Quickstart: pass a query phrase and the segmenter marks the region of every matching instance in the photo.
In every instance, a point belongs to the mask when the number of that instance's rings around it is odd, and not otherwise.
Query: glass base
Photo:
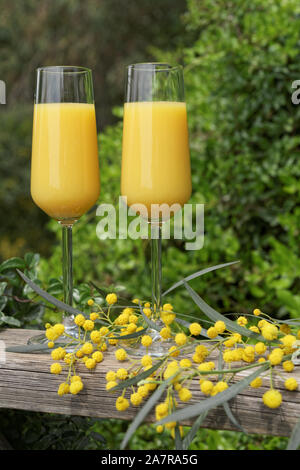
[[[42,334],[35,335],[32,337],[28,339],[27,344],[32,345],[47,345],[49,341],[46,337],[45,334],[42,333]]]
[[[152,339],[152,345],[148,348],[144,347],[141,343],[140,337],[129,345],[129,341],[119,342],[126,351],[131,357],[142,357],[148,353],[151,357],[161,357],[167,354],[170,347],[175,343],[170,339],[166,340],[162,339],[159,332],[157,330],[149,328],[145,333],[145,335],[149,335]],[[156,321],[152,320],[159,328],[161,330],[165,326],[161,320]]]
[[[75,342],[72,345],[72,340],[69,336],[61,335],[55,343],[55,347],[66,347],[67,352],[72,352],[79,343]],[[69,335],[75,338],[78,338],[78,327],[73,323],[72,318],[66,318],[62,321],[65,327],[65,332]],[[31,345],[35,345],[48,346],[49,340],[45,335],[45,333],[34,335],[34,336],[28,339],[27,344]]]

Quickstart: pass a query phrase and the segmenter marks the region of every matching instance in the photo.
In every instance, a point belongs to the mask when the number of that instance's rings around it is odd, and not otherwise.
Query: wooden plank
[[[120,363],[114,359],[114,347],[110,351],[106,352],[104,361],[97,365],[96,370],[89,371],[81,364],[77,371],[82,377],[85,386],[83,391],[77,395],[66,395],[60,398],[57,394],[58,385],[65,379],[65,373],[58,376],[51,375],[49,369],[53,361],[48,354],[32,354],[6,353],[6,363],[0,363],[0,408],[6,408],[103,418],[116,418],[130,420],[135,416],[138,408],[130,407],[125,412],[119,413],[115,407],[116,393],[110,393],[105,390],[106,381],[105,376],[108,369],[116,370],[120,367]],[[281,370],[281,377],[275,377],[275,387],[282,392],[283,402],[280,408],[273,410],[264,406],[261,398],[263,394],[269,387],[269,377],[265,377],[263,387],[256,389],[248,388],[230,402],[231,409],[238,421],[248,433],[253,433],[288,436],[300,415],[300,393],[289,392],[284,389],[284,378],[290,375]],[[222,406],[209,412],[202,426],[207,428],[232,430],[236,429],[227,417]],[[37,334],[37,330],[5,329],[0,332],[0,339],[8,346],[25,344],[30,337]],[[198,380],[193,380],[191,387],[193,397],[189,404],[205,399],[199,388]],[[235,380],[242,378],[254,370],[239,373]],[[300,371],[293,371],[292,377],[300,379]],[[154,422],[155,418],[153,414],[148,417],[148,421]],[[185,424],[192,424],[188,419]]]

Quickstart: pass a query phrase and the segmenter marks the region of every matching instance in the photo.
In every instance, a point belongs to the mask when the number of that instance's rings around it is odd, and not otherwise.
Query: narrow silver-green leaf
[[[131,378],[120,382],[118,385],[110,389],[110,393],[117,390],[121,390],[130,386],[134,385],[148,377],[160,367],[164,361],[164,359],[163,359],[150,368],[134,377]]]
[[[299,326],[300,324],[300,317],[299,319],[295,318],[296,319],[282,320],[277,320],[276,318],[276,322],[279,323],[286,324],[294,326]]]
[[[225,367],[222,366],[224,366],[223,353],[223,344],[221,343],[220,345],[218,359],[218,369],[221,370]],[[223,379],[223,375],[219,377],[219,380],[221,380]]]
[[[297,450],[300,445],[300,419],[299,419],[293,429],[287,446],[286,450]]]
[[[66,311],[74,315],[81,314],[83,314],[83,312],[68,305],[49,294],[38,286],[23,273],[18,269],[17,270],[18,273],[21,277],[31,288],[33,290],[40,296],[49,302],[57,307],[61,310]]]
[[[50,352],[50,350],[48,346],[46,345],[40,344],[32,344],[30,345],[24,345],[14,346],[10,346],[6,348],[6,352],[25,353],[30,353],[43,352],[47,351]]]
[[[207,412],[204,412],[200,415],[199,415],[197,419],[196,419],[187,435],[185,437],[183,441],[183,450],[188,450],[188,449],[194,438],[198,430],[201,426],[207,415]]]
[[[25,353],[23,354],[30,353],[36,353],[51,352],[51,350],[48,346],[47,344],[29,344],[25,345],[9,346],[6,348],[6,352]],[[60,342],[56,342],[55,345],[57,347],[61,346],[62,347],[66,347],[66,343]],[[72,346],[72,342],[68,343],[68,346]]]
[[[179,421],[187,419],[192,418],[201,414],[204,412],[223,404],[235,396],[239,393],[245,388],[257,377],[264,371],[269,367],[269,364],[263,364],[259,369],[245,378],[234,384],[224,391],[216,395],[209,398],[205,399],[200,402],[181,409],[171,414],[157,423],[158,424],[164,424],[171,421]]]
[[[233,424],[241,431],[246,434],[248,434],[247,433],[237,420],[233,414],[231,409],[227,401],[223,405],[224,410],[228,418],[232,423]]]
[[[184,450],[183,447],[183,442],[181,438],[180,430],[178,425],[176,425],[175,430],[175,449],[178,450]]]
[[[203,317],[198,315],[199,316],[189,314],[185,314],[181,312],[172,312],[176,315],[176,319],[177,318],[183,319],[181,318],[184,317],[189,321],[187,322],[193,322],[193,321],[197,322],[202,321],[200,322],[204,322],[210,325],[214,324],[213,323],[212,321],[207,319],[203,319]]]
[[[119,308],[135,308],[138,306],[129,300],[119,295],[118,296],[118,305],[113,306]],[[104,289],[97,286],[94,282],[90,281],[89,284],[94,288],[95,288],[98,293],[105,299],[105,298],[111,291],[108,289]],[[126,305],[129,303],[131,305]]]
[[[110,337],[109,339],[111,340],[112,339],[123,341],[124,340],[136,338],[144,334],[148,329],[148,327],[145,328],[137,332],[132,333],[127,335],[119,336]]]
[[[142,422],[163,394],[166,388],[174,377],[174,375],[167,380],[162,383],[150,397],[143,407],[140,410],[128,428],[121,445],[121,450],[125,448],[131,437]]]
[[[246,433],[233,414],[228,402],[225,402],[223,405],[224,410],[229,420],[240,430],[245,433]],[[220,346],[218,361],[218,369],[222,370],[224,365],[223,354],[223,345]],[[218,380],[223,380],[224,374],[218,378],[220,379]]]
[[[139,305],[140,311],[145,321],[151,329],[153,329],[159,332],[161,328],[154,322],[149,319],[144,313],[142,308],[140,304]]]
[[[104,299],[106,296],[109,292],[104,290],[105,289],[100,288],[95,284],[91,281],[90,280],[90,285],[94,288],[95,288],[98,293],[100,293],[100,294]]]
[[[266,342],[266,339],[262,336],[244,327],[242,327],[235,322],[229,319],[223,315],[218,312],[207,304],[188,284],[184,282],[185,287],[196,304],[209,318],[215,322],[218,321],[223,321],[229,331],[233,331],[245,336],[249,337],[254,338],[259,341]]]
[[[239,263],[239,261],[235,261],[233,262],[225,263],[206,268],[196,272],[179,281],[172,286],[162,294],[163,297],[178,287],[184,284],[184,283],[201,276],[209,272],[211,272],[234,264]]]
[[[247,433],[246,432],[239,423],[233,414],[228,402],[225,402],[223,405],[224,410],[229,420],[241,431],[245,433]],[[218,369],[220,370],[224,369],[223,350],[223,344],[221,344],[220,347],[218,359]],[[218,380],[223,380],[224,374],[218,378],[220,379]]]

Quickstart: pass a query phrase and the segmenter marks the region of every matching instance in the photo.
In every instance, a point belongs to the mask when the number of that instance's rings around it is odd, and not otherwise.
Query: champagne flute
[[[161,256],[162,222],[171,215],[168,209],[175,204],[180,208],[189,200],[191,193],[191,176],[186,105],[184,99],[184,84],[182,67],[161,63],[141,63],[128,66],[124,109],[123,130],[121,194],[126,197],[128,206],[135,204],[143,204],[146,209],[148,221],[151,225],[151,261],[152,283],[152,314],[155,320],[159,318],[161,309]],[[161,206],[162,210],[157,212],[157,205]],[[142,211],[139,213],[144,216]]]
[[[72,307],[73,300],[72,249],[72,227],[77,220],[96,203],[100,192],[100,185],[96,123],[91,70],[83,67],[63,66],[52,66],[37,69],[36,90],[34,105],[31,175],[31,194],[34,201],[42,210],[61,224],[62,228],[62,257],[64,302]],[[76,330],[72,316],[66,312],[63,315],[63,323],[67,334],[75,336]]]

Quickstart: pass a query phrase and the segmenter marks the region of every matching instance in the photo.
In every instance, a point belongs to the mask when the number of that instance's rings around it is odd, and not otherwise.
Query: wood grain
[[[131,407],[125,412],[119,413],[115,407],[116,393],[110,393],[105,390],[106,381],[105,376],[108,370],[116,370],[120,367],[120,363],[114,359],[114,348],[105,353],[105,360],[97,366],[96,370],[88,371],[83,365],[79,366],[78,372],[82,378],[85,386],[83,391],[77,395],[66,395],[60,398],[57,394],[58,385],[66,378],[64,373],[58,376],[50,375],[50,366],[53,362],[48,354],[34,354],[6,353],[6,361],[0,364],[0,408],[6,408],[102,418],[116,418],[130,420],[135,416],[138,408]],[[281,377],[277,376],[275,380],[275,387],[282,392],[283,402],[280,408],[273,410],[264,406],[261,398],[263,394],[269,387],[269,378],[265,376],[263,388],[255,389],[249,387],[236,397],[230,401],[230,407],[236,419],[247,432],[253,433],[284,436],[288,436],[300,416],[300,392],[289,392],[284,389],[284,378],[291,376],[280,369]],[[224,411],[223,406],[218,407],[209,412],[203,424],[204,428],[236,430]],[[7,329],[0,332],[0,340],[4,341],[6,346],[25,345],[28,339],[39,332],[35,330]],[[205,399],[199,388],[198,380],[193,380],[191,387],[193,397],[189,404]],[[250,369],[248,372],[244,371],[236,376],[235,381],[254,371]],[[295,369],[291,375],[300,380],[300,371]],[[147,421],[155,422],[154,414],[148,416]],[[192,424],[187,419],[186,424]]]

